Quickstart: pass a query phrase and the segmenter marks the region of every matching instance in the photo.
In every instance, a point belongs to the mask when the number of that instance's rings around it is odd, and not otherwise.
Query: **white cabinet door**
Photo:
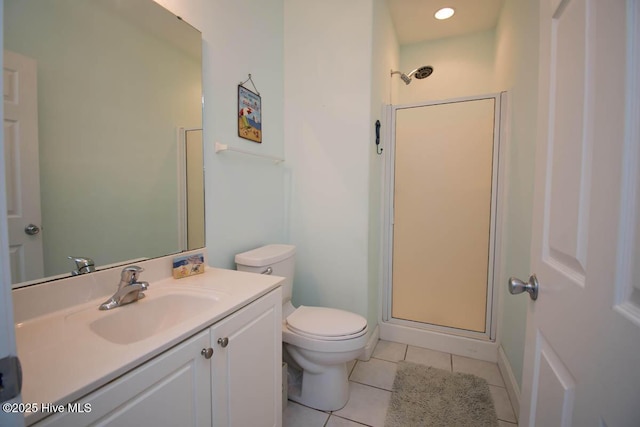
[[[75,403],[86,409],[83,405],[90,404],[90,412],[78,413],[64,413],[49,417],[40,422],[37,426],[54,426],[67,427],[91,425],[96,426],[122,427],[167,426],[211,426],[211,390],[210,385],[211,367],[210,360],[205,359],[201,354],[202,348],[209,348],[209,331],[203,331],[145,364]]]
[[[213,426],[258,427],[279,427],[282,423],[281,389],[282,385],[281,302],[281,290],[278,288],[255,302],[235,313],[211,328],[211,341],[214,352],[212,360]]]

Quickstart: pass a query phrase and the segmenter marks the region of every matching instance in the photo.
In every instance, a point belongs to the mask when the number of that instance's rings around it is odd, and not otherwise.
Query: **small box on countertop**
[[[202,253],[173,258],[173,278],[178,279],[198,274],[204,273],[205,268],[204,257]]]

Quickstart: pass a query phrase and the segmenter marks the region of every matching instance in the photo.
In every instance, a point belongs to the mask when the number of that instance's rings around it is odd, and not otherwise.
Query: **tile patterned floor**
[[[354,361],[349,364],[350,398],[346,406],[338,411],[330,412],[323,412],[289,401],[283,416],[283,427],[360,427],[364,426],[383,427],[390,398],[398,361],[404,360],[456,372],[470,373],[486,379],[489,384],[499,422],[499,427],[517,427],[517,421],[508,396],[503,379],[496,364],[403,344],[379,340],[372,357],[368,362]]]

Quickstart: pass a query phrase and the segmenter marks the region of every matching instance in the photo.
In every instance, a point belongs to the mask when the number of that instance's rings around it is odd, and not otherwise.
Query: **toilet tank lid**
[[[235,260],[236,264],[253,267],[266,266],[286,259],[294,255],[295,251],[295,246],[282,244],[272,244],[244,252],[236,255]]]

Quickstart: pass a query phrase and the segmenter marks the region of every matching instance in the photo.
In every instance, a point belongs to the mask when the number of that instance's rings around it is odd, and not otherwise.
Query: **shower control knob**
[[[212,348],[211,347],[209,348],[203,348],[201,352],[201,355],[204,356],[205,359],[210,359],[212,356],[214,352]]]
[[[225,338],[219,338],[217,341],[217,342],[220,346],[224,348],[227,347],[229,340],[226,336]]]
[[[514,277],[510,277],[508,284],[509,292],[512,294],[519,294],[525,292],[529,293],[530,298],[535,301],[538,296],[538,290],[539,286],[537,278],[535,274],[534,274],[529,277],[529,281],[526,283]]]

